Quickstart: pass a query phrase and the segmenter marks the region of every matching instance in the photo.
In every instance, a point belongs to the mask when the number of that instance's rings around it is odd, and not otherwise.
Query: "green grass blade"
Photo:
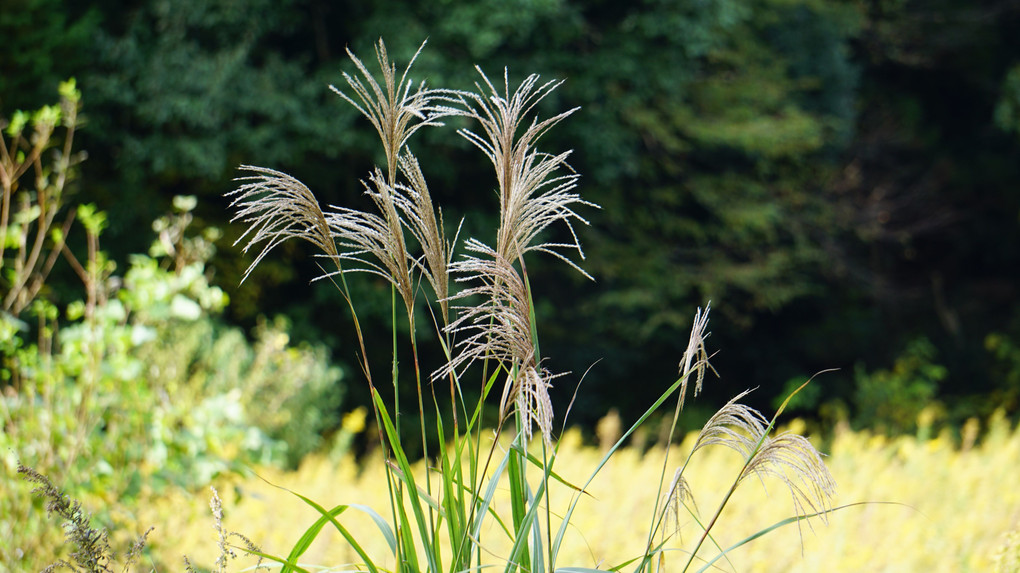
[[[294,561],[304,554],[321,531],[324,526],[347,509],[347,506],[341,505],[335,507],[319,517],[304,533],[295,544],[288,556],[288,561]],[[284,567],[281,573],[289,573],[289,567]]]
[[[563,485],[573,490],[578,493],[592,497],[589,493],[580,487],[575,485],[561,477],[560,475],[550,469],[550,470],[547,475]],[[538,468],[545,472],[546,468],[542,461],[532,454],[526,452],[526,459]],[[520,452],[520,447],[515,445],[511,447],[517,448]],[[550,463],[550,468],[552,464]]]
[[[533,519],[531,527],[532,544],[531,553],[531,573],[545,573],[545,553],[540,519]],[[536,500],[532,500],[532,504],[537,506]]]
[[[375,402],[398,467],[403,475],[403,480],[411,489],[408,496],[411,507],[427,558],[430,571],[440,572],[441,568],[439,561],[433,546],[429,539],[431,530],[426,521],[425,515],[419,499],[422,493],[415,484],[410,465],[400,443],[400,439],[394,427],[380,395],[373,389],[373,398]],[[404,516],[401,520],[406,521],[406,514],[404,514],[402,504],[398,504]],[[404,544],[406,548],[409,542],[412,547],[413,543],[405,539]]]
[[[326,511],[323,507],[312,500],[302,495],[295,492],[291,492],[310,506],[319,511],[322,516],[328,520],[350,545],[364,562],[371,573],[378,573],[378,570],[367,554],[349,531],[340,524],[330,512]],[[340,512],[346,510],[346,506],[337,506],[343,508]],[[286,569],[280,573],[288,573]]]
[[[467,544],[466,531],[467,510],[465,503],[463,488],[458,487],[457,483],[462,479],[462,464],[457,445],[459,439],[455,442],[453,452],[447,448],[445,440],[439,439],[439,458],[441,466],[442,489],[443,493],[442,506],[446,516],[447,530],[451,545],[451,567],[459,569],[468,564],[463,561],[466,554],[462,545]],[[437,422],[437,429],[442,439],[443,431],[443,426],[441,418]],[[455,453],[454,457],[451,462],[450,453]]]
[[[472,529],[472,534],[474,539],[480,539],[481,528],[484,522],[485,517],[489,512],[493,515],[504,531],[507,535],[509,539],[513,539],[513,534],[495,511],[491,507],[491,502],[497,488],[499,480],[506,470],[509,460],[509,451],[503,457],[490,480],[483,495],[479,501],[479,506]]]
[[[521,543],[522,539],[526,540],[530,525],[526,520],[529,510],[524,466],[521,462],[522,455],[519,448],[510,447],[509,456],[508,473],[510,489],[511,510],[515,535],[515,542],[509,558],[509,563],[526,563],[530,561],[527,543]],[[523,437],[519,436],[513,441],[516,445]]]
[[[706,562],[698,572],[701,573],[705,571],[717,561],[725,556],[731,551],[759,538],[771,532],[784,526],[811,518],[829,514],[833,512],[857,506],[870,505],[898,505],[905,506],[905,504],[894,502],[855,502],[824,511],[801,516],[795,516],[784,519],[741,540],[732,545],[710,560]]]
[[[280,564],[284,566],[282,571],[292,571],[298,573],[309,573],[307,570],[299,566],[296,562],[249,548],[245,547],[237,547],[248,553]]]
[[[628,437],[642,425],[681,385],[686,377],[681,377],[662,393],[659,397],[646,411],[617,441],[606,453],[602,458],[579,491],[585,491],[608,461],[623,444]],[[581,496],[575,496],[568,508],[566,514],[553,542],[552,552],[557,555],[572,515]]]
[[[403,561],[398,564],[399,570],[411,573],[417,573],[420,569],[413,537],[410,533],[412,530],[402,500],[396,504],[397,510],[397,517],[400,523],[398,530],[398,539],[402,553]]]
[[[528,501],[531,502],[526,513],[521,521],[521,527],[516,530],[514,544],[510,551],[509,556],[507,570],[508,573],[518,564],[530,561],[527,543],[528,533],[536,519],[540,505],[534,501],[543,497],[548,480],[543,480],[539,485],[537,492],[532,496],[530,491],[526,492]]]
[[[349,504],[349,507],[359,510],[368,515],[375,523],[378,528],[385,538],[390,549],[395,555],[396,549],[396,539],[393,531],[388,522],[379,514],[374,510],[368,506],[360,504]]]
[[[339,505],[328,511],[321,505],[307,497],[285,487],[274,484],[256,474],[263,481],[276,488],[289,492],[320,513],[320,518],[302,536],[292,549],[291,554],[281,573],[289,573],[294,570],[289,562],[303,554],[311,543],[316,538],[327,521],[331,523],[334,527],[346,540],[364,562],[371,573],[378,573],[378,570],[372,561],[348,530],[336,520],[336,516],[344,512],[350,506],[344,505]]]

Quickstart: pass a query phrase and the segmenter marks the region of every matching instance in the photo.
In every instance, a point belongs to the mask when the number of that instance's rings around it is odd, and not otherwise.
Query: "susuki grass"
[[[547,370],[541,353],[534,307],[537,286],[529,282],[526,261],[540,254],[555,256],[582,274],[583,250],[572,225],[588,223],[578,211],[596,207],[577,194],[579,176],[569,166],[570,151],[540,151],[541,137],[577,110],[541,118],[538,104],[561,84],[532,75],[515,84],[506,69],[500,82],[494,82],[480,69],[475,91],[433,89],[410,80],[410,64],[399,75],[381,40],[376,48],[379,76],[351,52],[356,75],[343,74],[347,85],[332,89],[361,112],[377,131],[387,162],[366,175],[363,185],[376,210],[370,212],[335,206],[322,208],[311,191],[296,178],[265,167],[248,167],[232,196],[236,220],[248,226],[241,241],[257,254],[245,277],[277,246],[290,239],[302,239],[320,251],[322,275],[339,289],[353,318],[365,383],[369,386],[385,458],[381,462],[388,496],[382,507],[342,504],[328,508],[295,493],[320,515],[286,555],[258,554],[283,566],[283,571],[304,571],[302,556],[326,524],[334,528],[354,553],[350,564],[328,564],[368,571],[470,571],[496,564],[505,571],[588,571],[560,558],[566,540],[572,533],[571,518],[612,456],[636,428],[660,408],[672,408],[674,428],[691,386],[696,396],[710,367],[705,343],[709,308],[697,311],[686,351],[678,349],[679,376],[581,479],[565,479],[555,468],[560,445],[555,436],[556,415],[549,399],[549,388],[568,379]],[[613,568],[640,571],[706,569],[728,552],[715,536],[734,492],[749,478],[779,480],[792,494],[794,523],[817,515],[824,520],[836,485],[812,443],[797,434],[774,434],[775,421],[740,403],[741,392],[708,422],[688,456],[679,464],[664,459],[654,489],[643,547],[631,556],[614,556]],[[460,243],[448,234],[440,208],[431,199],[425,175],[410,146],[414,133],[452,116],[471,123],[457,132],[480,150],[493,166],[499,224],[491,237],[470,237]],[[380,390],[379,366],[371,363],[347,276],[358,271],[384,278],[393,288],[393,358],[388,366],[393,399],[388,402]],[[744,462],[723,490],[725,494],[702,520],[689,502],[688,469],[703,448],[724,445],[739,452]],[[439,452],[427,461],[432,471],[414,471],[401,427],[408,411],[416,411],[422,452]],[[433,328],[443,344],[443,366],[430,373],[422,371],[418,343],[419,329]],[[695,545],[677,554],[668,520],[692,519],[700,528]],[[382,552],[366,551],[366,531],[345,525],[351,508],[366,514],[385,543]],[[414,371],[404,372],[396,359],[402,347],[410,348]],[[411,386],[418,402],[410,408],[399,403],[401,388]],[[434,321],[427,327],[416,323],[415,308],[426,307]],[[397,316],[407,321],[409,339],[398,340]],[[553,509],[554,490],[569,496],[565,507]],[[498,416],[486,419],[486,403],[498,405]],[[549,239],[555,231],[567,239]]]

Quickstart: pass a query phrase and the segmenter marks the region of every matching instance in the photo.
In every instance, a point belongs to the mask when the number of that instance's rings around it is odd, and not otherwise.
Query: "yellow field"
[[[1020,552],[1016,531],[1020,528],[1020,433],[1001,421],[992,421],[987,436],[974,447],[962,449],[945,436],[924,443],[912,438],[889,440],[860,433],[842,432],[834,441],[828,464],[840,487],[834,506],[863,501],[898,503],[857,506],[835,512],[826,525],[816,520],[799,532],[796,524],[773,532],[730,554],[730,563],[718,562],[719,570],[758,572],[942,572],[1016,570],[995,556],[1006,548],[1007,558],[1016,559]],[[662,465],[661,449],[643,456],[625,449],[606,467],[589,489],[593,497],[582,500],[572,521],[574,526],[557,564],[607,568],[641,553]],[[288,493],[254,479],[219,484],[224,506],[226,528],[246,535],[269,552],[284,555],[317,515]],[[180,554],[187,553],[197,565],[210,566],[218,553],[206,495],[163,500],[138,514],[139,521],[157,526],[151,540],[161,570],[179,570]],[[267,470],[262,475],[274,483],[299,491],[328,507],[342,503],[367,504],[387,516],[385,478],[376,460],[359,475],[350,462],[335,467],[323,458],[313,457],[293,474]],[[791,514],[790,496],[782,483],[746,481],[729,505],[715,534],[722,547]],[[739,459],[730,449],[701,451],[687,474],[703,519],[708,519],[737,470]],[[557,464],[558,472],[573,483],[581,483],[602,456],[597,448],[581,446],[575,434],[567,433]],[[337,567],[358,560],[337,534],[326,531],[303,559],[303,563]],[[391,566],[381,537],[368,519],[352,511],[341,519],[360,535],[370,555],[379,556],[379,565]],[[689,548],[699,531],[689,516],[680,516],[682,543]],[[491,530],[484,539],[495,564],[507,545],[498,543],[499,531]],[[558,486],[550,502],[557,513],[565,508],[571,492]],[[665,570],[679,569],[684,554],[671,552]],[[679,461],[688,443],[671,452],[671,460]],[[706,547],[700,555],[711,558],[716,552]]]

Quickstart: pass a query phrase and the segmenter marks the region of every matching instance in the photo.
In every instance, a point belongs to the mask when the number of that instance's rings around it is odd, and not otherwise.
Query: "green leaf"
[[[717,561],[725,556],[730,552],[748,543],[784,526],[814,517],[825,515],[844,509],[857,506],[872,505],[895,505],[909,507],[904,504],[893,502],[857,502],[833,508],[827,511],[813,513],[807,515],[790,517],[779,521],[737,542],[724,550],[715,557],[705,563],[697,572],[701,573],[707,570]]]
[[[172,203],[175,210],[182,212],[189,212],[195,209],[197,205],[197,197],[193,195],[178,195],[173,198]]]
[[[37,130],[49,130],[59,122],[61,117],[61,109],[57,106],[44,106],[34,113],[32,120]]]
[[[253,555],[279,563],[285,567],[282,571],[292,571],[296,573],[309,573],[307,570],[301,567],[294,562],[274,555],[266,553],[247,547],[232,546],[238,549],[245,551]]]
[[[88,232],[97,236],[107,227],[108,223],[106,213],[99,210],[94,203],[83,204],[78,206],[77,213],[78,218],[85,227]]]
[[[27,124],[30,116],[25,112],[21,110],[18,110],[13,113],[8,126],[7,127],[7,134],[13,139],[19,137],[24,128]],[[19,163],[23,161],[23,158],[18,160]]]
[[[368,506],[360,504],[349,504],[349,507],[356,509],[370,516],[386,540],[389,547],[392,552],[396,553],[396,539],[393,531],[388,522],[379,514],[374,510]]]
[[[330,510],[317,519],[302,535],[292,548],[288,556],[288,561],[296,562],[299,557],[304,554],[321,531],[324,526],[332,519],[343,513],[347,508],[347,506],[339,505]],[[283,573],[288,571],[290,567],[284,567]]]
[[[342,513],[347,509],[348,505],[339,505],[328,511],[316,502],[305,496],[285,487],[274,484],[261,476],[257,476],[263,481],[272,486],[288,492],[297,497],[320,513],[321,517],[310,527],[306,531],[291,550],[292,559],[304,553],[328,520],[363,560],[369,571],[373,573],[378,573],[378,570],[372,561],[349,531],[336,520],[336,516]],[[288,573],[292,571],[305,570],[297,568],[289,561],[276,560],[286,565],[280,573]]]
[[[58,85],[58,92],[61,98],[67,100],[72,103],[78,103],[81,98],[81,92],[76,87],[76,79],[72,77]]]
[[[372,394],[379,416],[383,423],[386,435],[401,473],[405,476],[403,479],[413,491],[418,492],[410,465],[402,448],[399,435],[396,431],[381,396],[373,387]],[[418,495],[408,495],[409,499],[429,565],[431,571],[439,571],[440,569],[437,556],[432,545],[427,541],[431,534]],[[413,544],[406,535],[401,535],[401,541],[413,548]],[[402,510],[402,503],[396,499],[398,507]],[[402,524],[406,530],[406,525]],[[410,554],[413,555],[413,549]]]

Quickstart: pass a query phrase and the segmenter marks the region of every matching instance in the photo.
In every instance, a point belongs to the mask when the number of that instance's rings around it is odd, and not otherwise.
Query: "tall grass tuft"
[[[298,493],[293,494],[321,514],[286,556],[260,555],[281,564],[283,572],[306,570],[300,558],[326,525],[331,525],[355,551],[361,562],[342,565],[365,571],[475,571],[495,565],[507,572],[595,571],[589,568],[560,566],[558,556],[574,510],[594,478],[635,429],[672,399],[674,431],[691,384],[696,396],[711,365],[705,343],[709,309],[698,309],[677,378],[609,448],[583,485],[572,484],[554,471],[557,449],[549,391],[557,376],[545,369],[526,261],[540,252],[554,256],[590,279],[578,261],[585,257],[573,225],[589,223],[575,209],[598,208],[576,193],[579,176],[568,164],[571,151],[547,152],[539,149],[542,137],[577,109],[541,118],[538,104],[562,83],[530,75],[513,88],[507,69],[499,86],[480,69],[475,91],[433,89],[410,80],[410,63],[399,76],[382,40],[376,46],[377,73],[348,51],[357,73],[344,75],[346,88],[330,87],[371,122],[385,151],[386,165],[374,168],[361,183],[375,206],[372,212],[337,206],[321,207],[311,191],[295,178],[268,168],[247,166],[231,196],[234,219],[248,226],[240,241],[257,254],[245,277],[280,243],[297,237],[320,249],[322,274],[340,290],[351,314],[385,454],[389,508],[370,508],[353,504],[326,508]],[[614,566],[614,570],[656,571],[666,569],[666,555],[679,544],[665,526],[689,512],[701,529],[695,544],[684,548],[684,569],[705,569],[756,535],[724,550],[712,534],[731,494],[748,478],[777,479],[790,490],[795,516],[761,531],[817,516],[825,520],[835,485],[819,454],[806,438],[791,434],[771,435],[776,422],[740,402],[743,391],[707,422],[691,455],[674,469],[664,460],[644,553]],[[491,241],[471,236],[460,243],[459,258],[453,258],[457,237],[448,236],[440,208],[433,203],[423,170],[409,146],[421,128],[441,126],[446,116],[474,123],[457,131],[493,164],[500,222]],[[379,392],[347,276],[356,272],[375,274],[391,284],[393,305],[391,380],[394,390],[391,403]],[[699,450],[720,444],[743,455],[744,466],[708,522],[698,519],[691,487],[683,473]],[[422,452],[436,451],[423,478],[412,470],[401,425],[400,387],[410,384],[416,391]],[[442,366],[431,373],[421,372],[415,307],[426,306],[443,349]],[[341,515],[352,509],[368,514],[387,543],[389,555],[368,555],[359,541],[363,535],[344,526]],[[549,490],[561,486],[574,492],[567,508],[550,508]],[[413,373],[401,372],[396,356],[404,343],[413,355]],[[494,498],[509,491],[510,514],[496,512]],[[449,410],[442,407],[434,389],[449,382]],[[547,239],[553,225],[562,225],[568,241]],[[409,340],[399,341],[398,315],[408,322]],[[422,283],[430,286],[432,297],[418,296]],[[425,427],[426,414],[434,414],[435,427]],[[499,405],[493,420],[485,404]],[[464,392],[473,377],[478,391]],[[715,556],[701,555],[711,546]]]

